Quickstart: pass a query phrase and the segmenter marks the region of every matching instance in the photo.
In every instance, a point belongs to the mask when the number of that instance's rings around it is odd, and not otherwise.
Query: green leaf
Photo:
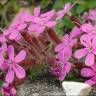
[[[96,0],[85,0],[86,4],[86,5],[88,8],[92,8],[96,7]]]
[[[57,10],[61,9],[64,5],[65,4],[65,0],[56,0],[54,6],[53,4],[53,8]]]
[[[76,13],[79,14],[83,13],[86,9],[87,8],[83,5],[78,5],[77,10],[76,8]]]
[[[65,16],[63,19],[63,21],[64,25],[70,29],[72,29],[74,25],[73,24],[71,20],[70,20],[68,16]]]

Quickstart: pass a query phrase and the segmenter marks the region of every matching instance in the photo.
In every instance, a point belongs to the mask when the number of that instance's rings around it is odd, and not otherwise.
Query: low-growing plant
[[[32,14],[29,9],[20,10],[19,12],[8,27],[4,29],[1,29],[2,33],[0,36],[0,78],[3,84],[1,84],[1,91],[3,95],[8,96],[16,96],[16,87],[25,81],[28,76],[28,72],[29,74],[30,70],[32,75],[32,70],[41,68],[42,70],[44,64],[48,64],[53,75],[54,75],[59,78],[59,80],[63,81],[66,77],[70,79],[75,77],[75,81],[77,77],[81,79],[80,75],[81,76],[89,78],[90,79],[84,82],[91,85],[92,85],[96,84],[96,63],[95,65],[96,50],[96,9],[92,9],[82,15],[82,22],[75,16],[69,11],[76,5],[76,1],[75,3],[66,3],[62,9],[58,11],[53,10],[43,13],[40,11],[40,7],[38,7],[34,8]],[[73,24],[71,25],[70,23],[70,28],[73,27],[72,31],[68,34],[64,34],[64,36],[58,35],[54,28],[57,26],[65,15],[67,19],[68,17]],[[33,72],[34,76],[35,72]]]

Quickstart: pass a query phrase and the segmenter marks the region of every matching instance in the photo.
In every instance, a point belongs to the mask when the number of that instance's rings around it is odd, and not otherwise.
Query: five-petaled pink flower
[[[58,20],[62,18],[67,12],[69,12],[74,5],[73,3],[73,5],[70,3],[66,3],[62,10],[61,10],[57,12],[57,16],[56,20]]]
[[[95,36],[91,34],[83,34],[85,35],[81,36],[80,40],[82,45],[85,47],[81,49],[80,49],[75,52],[75,57],[79,59],[86,56],[85,60],[85,64],[89,66],[90,66],[95,63],[96,49],[96,36]]]
[[[14,57],[14,50],[13,46],[9,45],[11,46],[8,46],[8,54],[9,58],[10,59],[6,60],[8,65],[9,65],[9,67],[8,71],[6,75],[6,81],[7,83],[11,83],[14,79],[14,75],[16,74],[16,76],[19,80],[20,79],[25,77],[25,70],[18,64],[25,59],[26,53],[24,50],[22,50],[17,54],[18,55]]]
[[[92,78],[84,82],[90,85],[92,85],[96,84],[96,64],[93,64],[90,68],[88,67],[89,68],[85,67],[81,70],[81,74],[82,76],[88,78]]]
[[[72,54],[72,47],[75,43],[76,45],[77,40],[76,39],[72,39],[68,34],[65,34],[63,38],[62,43],[58,44],[55,48],[55,52],[57,52],[57,55],[60,60],[64,61],[64,57],[65,59],[64,55],[67,54],[67,56],[66,56],[68,60],[68,56],[70,58]]]
[[[5,28],[4,35],[8,37],[9,37],[10,40],[20,40],[22,36],[21,36],[20,32],[28,26],[26,25],[30,22],[32,22],[32,18],[29,10],[24,10],[26,11],[22,10],[16,15],[16,16],[14,20],[12,22],[10,26],[6,29]]]
[[[68,54],[64,54],[64,58],[63,59],[65,60],[61,61],[63,60],[58,60],[58,56],[57,59],[56,58],[55,62],[51,68],[52,74],[60,78],[58,79],[62,81],[63,80],[64,80],[65,77],[69,72],[71,68],[71,64],[72,65],[68,60],[70,59],[70,55],[68,58]]]
[[[45,28],[47,27],[49,28],[52,27],[56,25],[56,21],[53,20],[53,18],[55,14],[55,10],[50,11],[43,14],[40,14],[40,7],[36,7],[36,8],[34,8],[33,13],[34,16],[32,16],[33,20],[32,23],[29,26],[28,30],[29,30],[29,32],[31,35],[32,33],[34,34],[35,33],[36,36],[38,36],[40,33],[44,32]],[[34,33],[33,33],[34,32]]]

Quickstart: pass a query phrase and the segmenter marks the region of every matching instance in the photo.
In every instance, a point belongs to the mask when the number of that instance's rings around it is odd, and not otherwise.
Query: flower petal
[[[13,81],[14,77],[14,72],[13,67],[10,67],[7,74],[6,73],[6,78],[5,79],[7,83],[11,83]]]
[[[4,61],[4,58],[1,54],[0,57],[0,70],[2,66],[2,65]]]
[[[84,82],[90,85],[95,85],[96,83],[96,81],[94,81],[91,79]]]
[[[20,79],[24,78],[26,74],[24,69],[20,66],[17,64],[16,63],[13,67],[16,75],[18,79]]]
[[[85,35],[81,36],[80,41],[82,45],[86,47],[90,47],[90,46],[92,43],[93,35],[89,34],[83,34]]]
[[[81,71],[81,75],[84,77],[90,77],[94,76],[95,73],[92,69],[88,68],[83,68]]]
[[[17,63],[18,63],[24,60],[26,56],[26,54],[25,50],[21,50],[14,59],[14,62]]]
[[[55,52],[59,52],[60,51],[64,48],[64,44],[62,43],[58,44],[55,48]]]
[[[85,63],[87,66],[92,66],[90,65],[94,64],[95,58],[94,59],[94,54],[90,53],[86,56]]]
[[[80,35],[81,33],[82,35],[82,30],[81,32],[80,28],[74,27],[72,31],[69,33],[71,33],[70,37],[72,38],[76,38],[75,37]]]
[[[22,23],[16,28],[20,31],[21,31],[26,28],[27,24],[26,23]]]
[[[43,14],[41,14],[41,17],[47,19],[45,20],[50,20],[55,14],[55,10],[50,10],[52,11],[49,11]]]
[[[11,40],[16,38],[19,32],[18,30],[13,30],[9,36],[9,40],[10,38]]]
[[[85,23],[87,24],[83,24],[80,29],[85,32],[89,33],[93,31],[94,28],[93,27],[91,24]]]
[[[70,71],[71,67],[71,63],[70,62],[66,62],[62,65],[62,69],[60,75],[59,80],[62,80],[60,81],[64,80],[65,77],[68,72]]]
[[[40,14],[40,7],[35,7],[37,8],[34,8],[33,12],[35,16],[39,16]]]
[[[74,54],[75,58],[78,58],[79,59],[85,56],[88,52],[86,48],[81,49],[77,50]]]
[[[58,51],[57,57],[60,61],[64,62],[69,60],[72,54],[72,49],[68,46],[66,47],[62,50],[59,52]]]
[[[3,54],[6,50],[7,52],[7,44],[5,43],[4,42],[0,48],[0,53],[2,53]]]
[[[57,22],[53,21],[48,21],[47,23],[46,21],[46,26],[50,28],[50,27],[54,27],[55,26]]]
[[[14,58],[14,47],[11,45],[9,45],[8,48],[8,55],[10,60],[13,60]]]
[[[11,94],[12,92],[13,96],[16,96],[16,90],[13,86],[11,89]]]
[[[38,35],[43,32],[44,32],[45,28],[45,26],[42,26],[38,28],[37,31],[37,35]]]

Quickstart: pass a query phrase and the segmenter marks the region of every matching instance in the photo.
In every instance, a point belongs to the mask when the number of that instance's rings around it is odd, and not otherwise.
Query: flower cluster
[[[16,91],[14,87],[16,87],[16,85],[15,83],[20,79],[26,78],[26,74],[25,69],[27,72],[29,68],[33,68],[31,66],[36,63],[40,63],[40,62],[45,60],[46,62],[46,56],[50,56],[45,50],[48,46],[47,42],[49,42],[50,41],[49,36],[56,44],[58,40],[61,42],[60,38],[57,35],[54,31],[52,33],[52,28],[57,25],[57,18],[58,20],[60,19],[71,9],[72,5],[71,3],[67,3],[62,10],[57,12],[54,10],[53,10],[43,13],[40,12],[40,7],[37,7],[33,9],[33,13],[31,13],[28,9],[26,10],[20,10],[19,12],[8,27],[4,29],[2,34],[0,34],[0,70],[1,70],[3,75],[2,79],[3,79],[5,83],[2,86],[1,92],[6,96],[16,96]],[[67,60],[64,60],[65,63],[68,63]],[[56,38],[58,39],[56,42]],[[70,50],[71,52],[71,47]],[[70,56],[66,57],[67,58]],[[65,64],[64,66],[66,67]],[[71,55],[70,53],[69,55]],[[62,59],[63,61],[63,58]],[[54,60],[55,62],[55,59]],[[40,60],[42,61],[39,61]],[[70,68],[70,65],[69,66]],[[62,73],[63,75],[63,72]],[[3,78],[4,77],[6,78]],[[62,79],[63,81],[63,78]]]
[[[20,10],[20,11],[13,20],[11,24],[6,28],[4,30],[2,34],[0,34],[0,71],[1,69],[3,75],[2,79],[4,80],[4,84],[2,85],[1,92],[6,96],[16,96],[16,89],[15,91],[16,83],[17,81],[26,78],[26,73],[30,68],[32,71],[32,66],[42,63],[46,63],[46,60],[49,65],[50,65],[50,69],[53,74],[58,77],[60,81],[64,80],[67,74],[74,71],[74,69],[79,70],[81,69],[81,75],[84,77],[91,77],[91,79],[85,82],[92,85],[96,83],[96,62],[95,58],[96,54],[96,25],[96,9],[90,10],[89,13],[84,13],[83,18],[83,24],[81,24],[77,18],[70,13],[71,8],[76,4],[66,3],[62,10],[58,11],[53,10],[43,13],[41,12],[40,7],[37,7],[33,9],[33,13],[32,13],[28,10]],[[68,34],[65,33],[64,36],[61,37],[57,35],[53,28],[57,25],[59,20],[63,18],[66,15],[66,13],[75,25],[71,32]],[[52,41],[54,42],[52,43],[54,48],[51,48],[51,51],[47,50],[50,48],[50,44],[48,44]],[[79,63],[83,64],[81,65],[83,66],[78,67]]]

